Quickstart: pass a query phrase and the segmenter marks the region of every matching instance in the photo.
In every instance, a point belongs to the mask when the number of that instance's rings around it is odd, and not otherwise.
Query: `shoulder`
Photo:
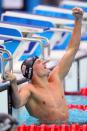
[[[31,83],[26,83],[28,84],[23,84],[20,90],[23,90],[30,91],[33,86]]]

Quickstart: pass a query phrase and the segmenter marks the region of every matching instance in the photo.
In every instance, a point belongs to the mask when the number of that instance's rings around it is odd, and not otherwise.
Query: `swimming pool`
[[[26,125],[37,124],[35,125],[40,125],[39,120],[29,115],[25,108],[23,106],[22,108],[15,110],[17,109],[13,109],[13,116],[19,121],[19,125],[21,125],[23,123]],[[75,122],[77,124],[82,124],[87,122],[87,110],[83,110],[85,111],[78,109],[69,109],[69,121],[71,122]],[[87,105],[87,97],[85,96],[77,96],[71,95],[67,95],[65,96],[68,104],[72,104],[75,105],[80,104],[84,106]]]

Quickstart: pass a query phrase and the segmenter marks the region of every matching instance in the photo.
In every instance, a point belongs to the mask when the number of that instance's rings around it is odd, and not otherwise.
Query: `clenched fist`
[[[76,19],[82,19],[83,17],[83,9],[78,7],[76,7],[72,9],[72,13],[74,17],[75,16]]]

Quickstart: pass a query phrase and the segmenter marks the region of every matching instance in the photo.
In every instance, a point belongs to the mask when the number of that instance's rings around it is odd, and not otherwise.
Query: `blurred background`
[[[60,4],[60,2],[65,1],[67,0],[0,0],[0,15],[2,11],[3,12],[7,10],[16,10],[25,11],[31,13],[34,7],[40,4],[45,5],[59,6]],[[77,0],[79,1],[83,1],[84,2],[85,1],[86,3],[87,0]],[[74,1],[76,0],[72,0]]]
[[[60,2],[64,0],[0,0],[0,16],[2,12],[9,10],[16,10],[25,11],[31,13],[32,13],[33,8],[38,5],[40,4],[45,5],[59,6]]]

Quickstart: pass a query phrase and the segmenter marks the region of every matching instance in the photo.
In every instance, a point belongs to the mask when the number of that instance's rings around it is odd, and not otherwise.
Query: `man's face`
[[[51,71],[47,68],[46,67],[46,61],[39,59],[37,59],[34,64],[33,66],[33,70],[36,72],[38,72],[36,73],[40,76],[46,75],[47,77],[50,72]]]

